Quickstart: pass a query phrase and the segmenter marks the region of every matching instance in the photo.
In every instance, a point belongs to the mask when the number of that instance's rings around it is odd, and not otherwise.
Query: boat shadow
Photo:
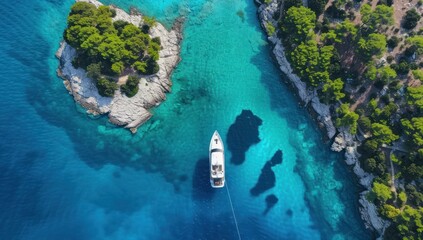
[[[262,125],[262,120],[258,116],[254,115],[251,110],[242,110],[241,114],[237,116],[235,122],[229,128],[227,135],[227,145],[230,152],[232,153],[231,162],[236,165],[241,165],[245,160],[245,154],[249,147],[260,142],[259,133],[259,126]]]
[[[204,157],[199,159],[196,163],[192,179],[193,179],[192,186],[192,198],[195,200],[203,200],[212,198],[214,196],[215,192],[211,186],[209,181],[210,177],[209,166],[209,161],[208,157]]]

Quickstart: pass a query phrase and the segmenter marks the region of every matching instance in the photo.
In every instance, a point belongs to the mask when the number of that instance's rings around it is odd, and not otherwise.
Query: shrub
[[[98,91],[101,96],[108,97],[113,97],[114,95],[115,90],[119,89],[118,88],[118,85],[113,81],[107,79],[103,77],[100,77],[96,82],[96,84]]]
[[[126,96],[130,98],[136,95],[139,90],[139,85],[140,79],[136,76],[130,75],[132,76],[128,76],[127,83],[121,86],[121,90]]]
[[[394,59],[395,58],[391,55],[390,55],[388,56],[387,57],[387,61],[388,63],[392,63],[392,62]]]
[[[387,42],[387,46],[390,48],[395,48],[398,44],[400,41],[400,39],[396,36],[392,36]]]
[[[415,8],[412,9],[407,11],[404,17],[403,18],[403,23],[402,25],[404,28],[409,30],[412,29],[417,26],[417,24],[421,17],[418,12],[417,12]]]

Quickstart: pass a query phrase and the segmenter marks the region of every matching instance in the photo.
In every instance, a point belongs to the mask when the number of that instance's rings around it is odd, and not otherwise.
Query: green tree
[[[373,123],[372,125],[372,129],[373,139],[378,142],[379,145],[385,143],[385,144],[389,144],[399,138],[399,136],[394,134],[391,129],[387,126],[379,123]]]
[[[423,147],[423,117],[415,117],[411,119],[411,121],[407,119],[401,119],[401,123],[405,133],[412,141],[412,145],[419,147]]]
[[[423,110],[423,84],[422,86],[416,87],[407,87],[406,97],[408,105],[421,111]]]
[[[318,16],[322,13],[327,2],[328,1],[322,0],[312,0],[308,1],[308,7],[313,10],[316,14]]]
[[[139,90],[139,84],[140,80],[137,76],[131,75],[132,76],[128,76],[127,82],[125,84],[121,86],[121,90],[126,96],[130,98],[136,95]]]
[[[101,63],[93,63],[87,66],[87,76],[92,79],[96,80],[97,79],[101,76]]]
[[[415,69],[417,70],[413,70],[412,72],[415,79],[419,79],[417,80],[423,81],[423,70],[421,69]]]
[[[358,47],[359,55],[360,53],[364,60],[368,61],[374,56],[378,57],[382,56],[386,49],[386,37],[383,35],[374,33],[369,35],[366,39],[362,38],[359,40]]]
[[[407,39],[407,43],[411,44],[411,45],[416,47],[416,53],[419,55],[423,54],[423,36],[419,35],[418,35],[411,37]]]
[[[421,17],[419,13],[417,12],[415,8],[411,8],[413,9],[408,10],[404,16],[403,19],[402,27],[409,30],[415,28]]]
[[[356,37],[358,30],[358,29],[356,25],[354,25],[354,23],[347,19],[345,19],[345,20],[336,26],[335,31],[339,38],[344,38],[344,39],[349,37],[352,38]]]
[[[113,97],[114,95],[115,90],[119,89],[118,88],[117,84],[113,81],[111,81],[103,77],[101,77],[97,80],[96,84],[98,91],[101,96],[108,97]]]
[[[285,19],[282,26],[282,30],[291,41],[292,42],[298,44],[305,41],[308,37],[314,28],[315,28],[316,16],[314,12],[308,8],[301,6],[299,7],[293,7],[289,8],[285,16]]]
[[[372,128],[371,127],[372,122],[371,121],[368,117],[362,116],[358,121],[358,123],[361,129],[366,133],[370,132]]]
[[[359,115],[354,112],[349,110],[349,105],[347,104],[342,104],[338,110],[337,108],[337,112],[339,116],[336,120],[336,123],[337,127],[348,127],[351,134],[356,134],[357,130],[357,121],[359,117]]]
[[[387,218],[392,220],[393,219],[397,217],[401,212],[400,209],[398,209],[393,206],[388,204],[384,204],[381,209],[382,214]]]
[[[345,95],[342,91],[343,90],[344,82],[339,78],[338,78],[333,81],[332,80],[328,80],[323,86],[322,92],[325,94],[326,98],[326,100],[330,102],[334,102],[339,100],[346,96]]]
[[[388,200],[392,198],[392,193],[389,187],[382,183],[374,182],[373,184],[372,193],[374,193],[376,197],[380,202],[384,203]]]
[[[376,30],[376,27],[381,27],[385,25],[392,25],[394,21],[393,18],[393,8],[383,4],[379,5],[377,5],[374,11],[371,10],[371,6],[367,4],[365,4],[360,8],[360,12],[362,17],[362,22],[366,27],[372,31]]]
[[[96,12],[96,7],[92,4],[85,2],[76,2],[71,8],[70,16],[71,15],[79,15],[83,16],[88,17],[94,16]]]

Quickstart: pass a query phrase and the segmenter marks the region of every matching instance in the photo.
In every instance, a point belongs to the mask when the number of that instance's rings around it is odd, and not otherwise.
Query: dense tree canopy
[[[423,147],[423,117],[415,117],[410,120],[406,119],[402,119],[401,122],[407,136],[412,140],[412,144],[415,146],[420,147],[418,148]]]
[[[392,193],[389,187],[382,183],[374,182],[373,185],[372,191],[375,195],[377,199],[383,203],[390,199],[392,197]]]
[[[407,103],[412,107],[414,107],[421,111],[423,110],[423,84],[422,86],[416,87],[408,87],[407,90],[406,95]]]
[[[315,27],[316,15],[313,11],[308,8],[302,6],[298,7],[293,7],[289,8],[286,14],[282,29],[283,31],[292,42],[298,44],[305,41],[312,32]]]
[[[387,43],[386,44],[386,39],[385,35],[375,33],[371,33],[368,37],[360,39],[358,45],[358,53],[362,56],[364,60],[369,61],[372,57],[373,56],[380,57],[385,52]]]
[[[323,86],[322,92],[325,94],[326,102],[335,102],[341,99],[345,96],[345,93],[342,92],[344,84],[344,82],[339,78],[338,78],[333,81],[332,80],[328,80]]]
[[[76,49],[78,53],[77,57],[74,61],[77,67],[81,67],[87,70],[88,76],[96,81],[100,94],[104,96],[113,96],[113,92],[117,89],[117,85],[110,79],[101,75],[118,75],[122,73],[125,68],[132,68],[136,70],[141,74],[151,74],[155,73],[159,70],[157,61],[159,57],[160,45],[160,39],[152,40],[148,34],[142,31],[139,27],[121,20],[113,22],[111,18],[115,15],[115,11],[106,6],[101,6],[97,8],[92,4],[85,2],[77,2],[72,7],[68,19],[68,26],[64,33],[64,37],[67,43]],[[144,18],[145,23],[150,26],[154,25],[154,19]],[[128,96],[135,92],[135,87],[130,87],[131,90],[125,91]]]
[[[348,127],[351,134],[356,134],[357,130],[357,123],[359,116],[359,115],[354,112],[349,110],[349,105],[347,104],[342,104],[338,110],[337,108],[337,112],[339,116],[336,120],[336,125],[339,127]]]
[[[383,4],[379,5],[377,5],[374,11],[371,10],[371,6],[369,4],[365,4],[361,7],[360,11],[362,18],[362,22],[366,27],[372,31],[376,30],[377,27],[381,28],[379,27],[386,25],[392,25],[394,21],[393,16],[393,8]]]
[[[400,137],[397,135],[395,135],[389,127],[383,124],[377,123],[373,123],[372,126],[372,130],[373,138],[379,145],[384,144],[389,144],[394,141],[398,139]]]

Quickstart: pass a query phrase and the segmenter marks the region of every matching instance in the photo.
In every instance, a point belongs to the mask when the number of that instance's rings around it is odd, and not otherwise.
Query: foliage
[[[381,209],[382,215],[389,219],[393,219],[398,216],[401,212],[400,209],[398,209],[391,205],[387,204],[383,204],[382,208]]]
[[[143,16],[142,19],[144,24],[149,25],[147,26],[152,27],[156,25],[156,21],[154,17]]]
[[[416,47],[416,53],[419,55],[423,54],[423,36],[419,35],[417,35],[412,37],[411,37],[407,39],[407,42],[412,45]]]
[[[423,81],[423,70],[421,69],[415,69],[417,70],[413,70],[412,72],[415,79],[419,79],[417,80]]]
[[[359,115],[354,112],[349,110],[349,105],[347,104],[342,104],[338,110],[337,108],[337,112],[339,116],[336,120],[336,125],[339,127],[343,126],[344,127],[348,127],[351,134],[356,134],[357,130],[357,121],[359,117]]]
[[[370,132],[372,128],[371,129],[371,124],[372,124],[371,120],[367,117],[362,116],[358,121],[358,123],[360,127],[365,133]]]
[[[381,28],[381,27],[386,25],[390,26],[394,23],[393,16],[393,8],[383,4],[379,5],[377,5],[374,11],[372,11],[370,5],[366,4],[365,4],[361,7],[360,12],[362,17],[362,21],[363,25],[364,25],[372,31],[377,30],[374,28],[378,27]]]
[[[316,14],[318,16],[322,13],[327,2],[326,0],[311,0],[309,1],[308,2],[308,7],[313,10]]]
[[[414,8],[407,11],[403,18],[403,22],[402,27],[409,30],[415,28],[421,17],[419,13],[417,12],[415,8]]]
[[[372,130],[373,138],[379,145],[385,143],[385,144],[389,144],[394,141],[398,139],[400,137],[397,135],[395,135],[389,127],[383,124],[377,123],[373,123],[372,126]]]
[[[398,44],[400,41],[400,39],[396,36],[392,36],[387,42],[387,46],[390,48],[395,48]]]
[[[275,33],[276,29],[275,28],[270,22],[266,22],[265,26],[269,36],[271,36]]]
[[[367,38],[361,38],[358,43],[358,53],[362,55],[363,60],[368,61],[374,56],[378,57],[382,56],[386,49],[386,38],[385,36],[381,34],[373,33],[374,34],[370,34]]]
[[[335,102],[345,97],[345,94],[341,91],[343,90],[344,82],[339,78],[338,78],[333,81],[329,79],[323,86],[322,92],[325,94],[325,99],[326,97],[327,102]]]
[[[113,84],[108,84],[105,79],[100,79],[102,75],[120,75],[125,68],[133,68],[143,73],[151,73],[159,67],[155,61],[159,59],[160,41],[157,39],[153,41],[148,34],[143,33],[138,27],[124,21],[120,20],[112,22],[112,17],[115,13],[107,6],[101,6],[97,8],[92,4],[84,2],[77,2],[72,7],[68,19],[68,26],[64,33],[64,38],[72,47],[76,48],[78,55],[75,61],[81,67],[85,68],[89,77],[98,80],[97,84],[103,88],[102,95],[110,95]],[[153,26],[155,23],[154,19],[144,17],[143,21]]]
[[[400,204],[403,206],[406,204],[407,200],[407,196],[405,192],[400,192],[398,195],[398,199],[400,200]]]
[[[285,16],[285,20],[283,21],[282,30],[288,38],[287,40],[293,43],[298,44],[305,41],[310,35],[315,27],[316,15],[313,11],[305,7],[301,6],[299,7],[293,7],[289,8]]]
[[[140,80],[137,76],[134,75],[128,76],[127,83],[121,86],[121,90],[126,96],[130,98],[136,95],[139,89],[139,84]]]
[[[329,75],[328,71],[333,53],[333,46],[324,46],[319,48],[315,40],[309,40],[309,41],[302,43],[295,48],[291,53],[291,61],[296,72],[312,86],[317,86],[321,83],[325,83],[329,81]]]
[[[100,77],[96,82],[96,84],[98,91],[101,96],[108,97],[113,97],[114,95],[115,90],[119,89],[118,88],[117,84],[113,81],[107,79],[103,77]]]
[[[97,79],[101,76],[101,63],[93,63],[87,66],[87,76],[92,79],[96,80]]]
[[[408,87],[407,90],[406,94],[407,104],[409,104],[411,106],[416,108],[421,111],[423,110],[423,84],[422,86],[416,87]]]
[[[354,38],[357,34],[358,33],[358,29],[356,25],[354,25],[354,23],[347,19],[345,19],[345,20],[336,26],[335,30],[338,37],[339,38],[344,39],[348,37]]]
[[[422,224],[423,216],[423,208],[421,207],[414,208],[407,205],[402,211],[394,220],[394,226],[397,231],[393,232],[394,236],[391,236],[397,239],[414,239],[419,240],[423,239],[423,222]]]
[[[389,187],[382,183],[375,182],[373,183],[372,192],[380,202],[384,203],[391,198],[392,198],[392,193],[390,187]]]
[[[406,119],[401,119],[401,123],[404,129],[405,134],[411,139],[414,146],[423,147],[423,117],[415,117],[410,120]]]

